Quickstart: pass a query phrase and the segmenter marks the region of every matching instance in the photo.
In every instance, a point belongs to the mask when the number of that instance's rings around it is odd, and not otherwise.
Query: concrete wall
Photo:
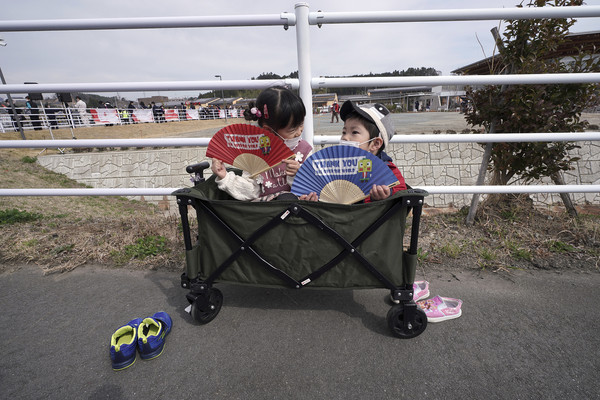
[[[82,153],[71,153],[42,156],[38,157],[39,164],[48,169],[66,176],[79,182],[95,188],[147,188],[172,187],[177,188],[191,186],[190,175],[185,172],[185,167],[205,159],[206,148],[174,148],[157,150],[136,150]],[[158,204],[163,209],[176,209],[174,199],[169,196],[146,196],[143,200]]]
[[[44,167],[95,188],[191,187],[189,176],[185,171],[186,166],[205,159],[205,148],[172,148],[157,150],[133,150],[108,152],[74,153],[40,156],[38,162]],[[478,144],[466,143],[421,143],[417,144],[393,144],[388,152],[402,172],[408,184],[414,187],[425,186],[443,186],[474,185],[477,178],[483,150]],[[581,148],[574,153],[582,159],[574,164],[575,169],[564,174],[566,184],[600,184],[600,144],[593,142],[580,142]],[[426,200],[428,205],[434,207],[460,207],[470,204],[472,195],[431,195]],[[600,204],[600,193],[572,194],[575,204]],[[539,204],[561,204],[560,196],[556,194],[541,194],[531,196]],[[157,203],[164,209],[175,209],[175,202],[168,196],[162,197],[152,196],[143,199]],[[545,184],[552,184],[551,180],[544,180]]]
[[[397,144],[389,153],[401,170],[408,184],[414,187],[425,186],[455,186],[474,185],[477,179],[483,153],[483,149],[480,145],[472,143],[420,143],[416,144]],[[573,155],[581,159],[573,164],[575,169],[564,173],[565,184],[600,184],[600,144],[596,142],[579,142],[580,149],[575,149]],[[455,206],[459,208],[470,204],[472,195],[437,195],[426,198],[427,202],[430,206],[439,207]],[[576,204],[600,204],[600,193],[576,193],[571,195]],[[533,194],[532,198],[537,204],[542,205],[562,204],[559,194]],[[541,184],[553,184],[552,180],[544,178]]]

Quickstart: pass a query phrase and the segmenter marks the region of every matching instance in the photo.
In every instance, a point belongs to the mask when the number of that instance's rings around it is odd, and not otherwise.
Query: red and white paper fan
[[[286,146],[284,142],[271,132],[267,130],[254,125],[246,124],[232,124],[216,132],[208,144],[206,156],[211,158],[215,158],[235,167],[248,172],[252,178],[276,166],[286,159],[292,158],[296,155]]]

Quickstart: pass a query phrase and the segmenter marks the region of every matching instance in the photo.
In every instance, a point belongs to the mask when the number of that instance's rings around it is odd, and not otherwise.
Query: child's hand
[[[370,192],[370,197],[372,201],[382,200],[387,198],[390,196],[391,192],[390,188],[386,185],[373,185],[373,186]]]
[[[318,196],[315,192],[311,192],[311,193],[299,196],[299,200],[314,201],[319,201]]]
[[[287,159],[282,161],[286,164],[285,172],[287,176],[295,176],[300,166],[300,163],[294,159]]]
[[[212,172],[216,175],[221,179],[225,178],[225,177],[227,173],[226,169],[222,161],[214,158],[212,159],[211,168]]]

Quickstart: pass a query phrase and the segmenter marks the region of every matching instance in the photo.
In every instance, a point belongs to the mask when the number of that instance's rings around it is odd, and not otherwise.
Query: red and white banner
[[[199,118],[199,114],[197,109],[187,109],[186,111],[187,119],[190,120],[198,120]]]
[[[90,109],[90,113],[91,113],[95,123],[102,124],[119,124],[120,120],[116,109]]]
[[[116,109],[108,109],[100,108],[98,109],[90,109],[90,112],[96,124],[120,124],[121,120]],[[135,109],[132,113],[133,120],[138,123],[149,123],[156,122],[154,118],[152,109]],[[180,121],[180,109],[164,109],[164,119],[167,121]],[[218,111],[218,117],[224,119],[226,116],[234,118],[241,117],[243,113],[241,111],[234,109],[230,110],[214,110],[215,114]],[[200,120],[199,110],[197,109],[185,109],[186,120]],[[125,117],[123,122],[127,122]]]
[[[165,120],[170,121],[178,121],[179,119],[179,114],[177,109],[166,109],[164,110],[165,114]]]
[[[134,110],[133,111],[133,118],[135,122],[139,122],[144,123],[154,122],[153,114],[151,109],[136,109]]]

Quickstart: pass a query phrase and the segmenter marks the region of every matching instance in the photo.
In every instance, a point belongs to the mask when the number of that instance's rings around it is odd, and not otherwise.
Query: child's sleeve
[[[392,194],[402,190],[406,190],[407,188],[405,181],[400,171],[397,167],[396,165],[391,162],[387,162],[387,164],[390,169],[394,174],[398,180],[399,184],[393,187],[392,190]]]
[[[250,201],[259,197],[261,192],[260,185],[254,180],[249,178],[245,172],[241,177],[230,170],[223,179],[216,178],[216,182],[219,189],[224,191],[237,200],[246,201]]]
[[[392,187],[390,195],[392,195],[399,191],[407,189],[405,181],[400,171],[394,163],[390,162],[385,162],[398,180],[399,184],[395,186]],[[372,198],[368,197],[364,200],[365,203],[369,203],[373,201],[370,199]]]

